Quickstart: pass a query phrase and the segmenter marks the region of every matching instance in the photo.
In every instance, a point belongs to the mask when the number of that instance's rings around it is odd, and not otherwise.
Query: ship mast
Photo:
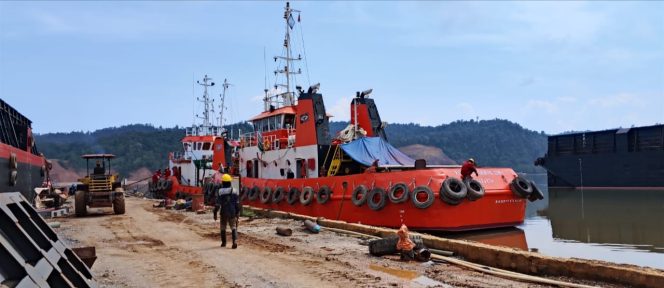
[[[220,109],[219,122],[219,127],[223,127],[224,120],[223,116],[225,108],[224,106],[225,100],[226,90],[233,84],[228,83],[226,78],[225,80],[224,78],[224,83],[222,84],[223,90],[222,94],[220,95],[221,97]]]
[[[292,87],[295,84],[294,75],[301,74],[301,70],[299,67],[296,72],[293,67],[294,66],[293,62],[302,60],[301,55],[298,55],[296,59],[292,52],[291,37],[290,32],[296,24],[293,16],[293,12],[298,13],[298,23],[299,21],[299,10],[292,9],[287,1],[284,14],[285,26],[286,31],[284,41],[285,55],[281,56],[275,56],[274,59],[275,62],[280,59],[285,61],[285,66],[281,69],[274,70],[275,76],[279,73],[285,75],[285,83],[281,83],[275,84],[274,88],[282,87],[286,89],[286,91],[274,96],[267,95],[264,99],[265,103],[265,111],[269,110],[271,106],[278,107],[281,102],[285,106],[290,106],[295,104],[294,98],[295,99]],[[282,102],[279,101],[278,97],[282,97]]]
[[[215,84],[210,77],[206,74],[203,79],[203,83],[197,80],[197,84],[198,84],[204,87],[204,93],[202,98],[197,98],[198,101],[204,103],[204,109],[202,117],[197,115],[198,118],[203,119],[202,127],[207,127],[211,126],[210,117],[213,112],[214,114],[214,104],[213,106],[214,99],[211,99],[208,94],[208,87],[214,86]]]

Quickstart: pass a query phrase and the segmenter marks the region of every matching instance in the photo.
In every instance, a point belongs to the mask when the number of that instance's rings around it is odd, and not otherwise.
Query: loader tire
[[[126,214],[125,213],[125,199],[123,194],[120,194],[118,197],[117,195],[113,201],[113,210],[116,215]]]
[[[77,190],[75,194],[75,214],[77,217],[81,217],[86,216],[87,212],[85,196],[86,191],[78,190]]]

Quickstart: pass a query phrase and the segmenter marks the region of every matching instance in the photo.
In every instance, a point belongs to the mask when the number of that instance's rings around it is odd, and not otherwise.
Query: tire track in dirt
[[[305,270],[313,275],[320,275],[320,279],[331,284],[342,286],[352,285],[350,287],[375,287],[382,283],[381,277],[362,272],[348,262],[341,261],[335,257],[299,249],[294,246],[273,242],[269,238],[259,237],[245,233],[239,231],[239,244],[251,246],[253,248],[271,253],[275,257],[279,257],[283,259],[285,264],[291,261],[297,261],[305,265]],[[219,240],[220,234],[217,226],[201,223],[188,219],[186,215],[160,209],[154,210],[153,208],[152,212],[158,215],[161,220],[169,221],[177,223],[188,223],[187,228],[202,237],[215,240]],[[249,219],[243,219],[240,224],[246,224],[252,221]],[[213,223],[218,225],[218,221]],[[230,235],[230,230],[226,232]]]

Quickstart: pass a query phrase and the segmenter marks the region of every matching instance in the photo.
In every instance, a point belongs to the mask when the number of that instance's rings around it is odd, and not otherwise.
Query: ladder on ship
[[[336,145],[327,175],[328,177],[331,176],[335,176],[338,172],[341,166],[341,163],[343,159],[340,147],[340,145]]]

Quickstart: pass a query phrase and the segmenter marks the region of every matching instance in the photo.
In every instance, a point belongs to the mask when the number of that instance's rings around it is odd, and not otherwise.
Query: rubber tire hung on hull
[[[429,207],[434,203],[435,197],[433,191],[427,186],[418,186],[413,189],[411,197],[411,200],[415,207],[419,208],[420,209],[425,209]],[[425,201],[420,201],[417,196],[422,193],[426,194],[427,197]]]
[[[366,202],[367,198],[367,187],[363,185],[359,185],[353,190],[352,197],[352,203],[356,206],[361,206]]]
[[[315,196],[314,190],[313,188],[309,186],[305,186],[303,189],[301,194],[300,195],[300,202],[301,204],[306,206],[310,204],[313,200]]]
[[[322,185],[316,194],[316,199],[319,204],[323,204],[327,203],[330,199],[332,192],[330,188],[326,185]]]
[[[251,201],[256,200],[258,197],[260,190],[258,186],[253,186],[250,190],[248,195],[248,199]]]
[[[479,199],[483,197],[485,194],[485,190],[483,186],[479,181],[474,179],[470,179],[470,180],[465,182],[465,183],[467,187],[467,197],[470,201],[474,201]]]
[[[248,187],[244,186],[240,189],[240,201],[247,199],[250,189]]]
[[[405,202],[409,199],[408,198],[410,192],[407,185],[402,182],[401,182],[394,184],[389,190],[389,191],[388,195],[391,202],[396,204]],[[400,191],[403,194],[397,195]]]
[[[366,198],[367,204],[371,210],[378,211],[382,209],[383,209],[386,204],[388,196],[384,189],[378,187],[374,187],[368,194]],[[379,198],[376,200],[377,196]]]
[[[270,187],[266,186],[265,186],[262,191],[260,195],[260,202],[265,204],[269,203],[272,197],[272,190]]]
[[[533,191],[532,183],[528,180],[520,176],[518,176],[510,183],[510,187],[513,193],[517,196],[518,196],[522,198],[528,198]]]
[[[274,190],[274,191],[272,195],[272,202],[276,204],[280,203],[284,198],[286,193],[284,188],[280,186]]]
[[[533,192],[529,195],[528,200],[531,202],[533,202],[537,200],[542,200],[544,199],[544,195],[539,188],[535,185],[534,181],[530,181],[531,184],[533,189]]]
[[[287,199],[288,204],[293,205],[299,200],[300,192],[298,188],[296,187],[291,187],[288,192]]]
[[[465,184],[460,179],[452,177],[447,177],[443,182],[441,186],[440,193],[449,199],[456,200],[460,200],[464,199],[467,195],[467,188]]]

